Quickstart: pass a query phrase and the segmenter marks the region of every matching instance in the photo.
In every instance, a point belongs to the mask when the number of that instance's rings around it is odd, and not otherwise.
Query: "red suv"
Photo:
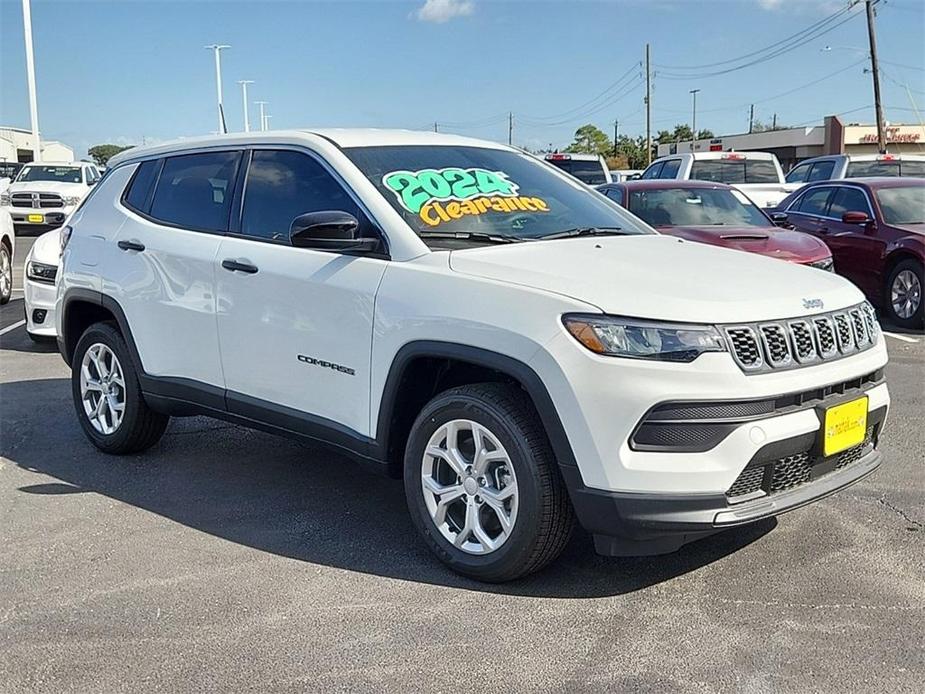
[[[889,177],[825,181],[804,186],[783,200],[776,211],[786,213],[787,223],[797,230],[809,233],[823,240],[832,251],[836,271],[856,283],[872,302],[879,305],[892,322],[903,328],[921,329],[923,325],[923,266],[925,262],[925,179]]]

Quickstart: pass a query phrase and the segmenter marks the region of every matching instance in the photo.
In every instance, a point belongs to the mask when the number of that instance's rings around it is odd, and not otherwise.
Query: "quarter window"
[[[157,172],[159,160],[151,160],[140,163],[133,177],[125,194],[124,201],[127,206],[137,211],[146,213],[150,190]]]
[[[802,213],[825,217],[826,213],[827,204],[832,192],[832,188],[828,187],[822,187],[810,191],[803,195],[797,206],[797,210]]]
[[[835,218],[840,219],[845,212],[865,212],[870,218],[872,215],[865,195],[860,189],[846,186],[842,186],[837,189],[830,206],[828,216]]]
[[[240,157],[240,152],[216,152],[177,156],[166,159],[156,187],[150,215],[160,221],[190,229],[208,231],[224,231],[227,227],[235,177]]]
[[[304,213],[322,211],[341,211],[350,213],[363,222],[363,217],[357,205],[344,189],[315,158],[300,152],[283,150],[277,151],[259,150],[254,152],[246,180],[241,232],[245,235],[257,238],[288,242],[291,224],[295,218]]]

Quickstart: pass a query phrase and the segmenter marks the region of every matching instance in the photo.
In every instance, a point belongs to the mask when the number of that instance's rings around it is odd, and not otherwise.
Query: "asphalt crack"
[[[886,499],[885,494],[878,499],[878,503],[884,506],[898,515],[913,526],[916,527],[908,529],[912,530],[920,530],[924,528],[923,523],[911,517],[902,509],[896,506]]]

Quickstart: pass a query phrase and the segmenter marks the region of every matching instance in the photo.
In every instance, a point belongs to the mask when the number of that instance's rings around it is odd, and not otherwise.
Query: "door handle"
[[[141,243],[136,241],[124,240],[120,240],[117,244],[120,249],[126,251],[132,250],[133,251],[141,252],[145,250],[145,246]]]
[[[258,272],[258,268],[252,264],[244,263],[231,259],[224,259],[221,264],[224,269],[234,272],[234,271],[238,271],[250,274],[254,274]]]

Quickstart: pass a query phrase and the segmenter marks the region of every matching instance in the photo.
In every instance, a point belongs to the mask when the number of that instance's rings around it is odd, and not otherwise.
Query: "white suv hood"
[[[710,246],[661,235],[576,238],[495,246],[451,252],[450,266],[456,272],[550,291],[589,303],[608,314],[682,322],[731,323],[789,318],[842,308],[863,301],[863,294],[853,285],[835,274],[753,254]]]

